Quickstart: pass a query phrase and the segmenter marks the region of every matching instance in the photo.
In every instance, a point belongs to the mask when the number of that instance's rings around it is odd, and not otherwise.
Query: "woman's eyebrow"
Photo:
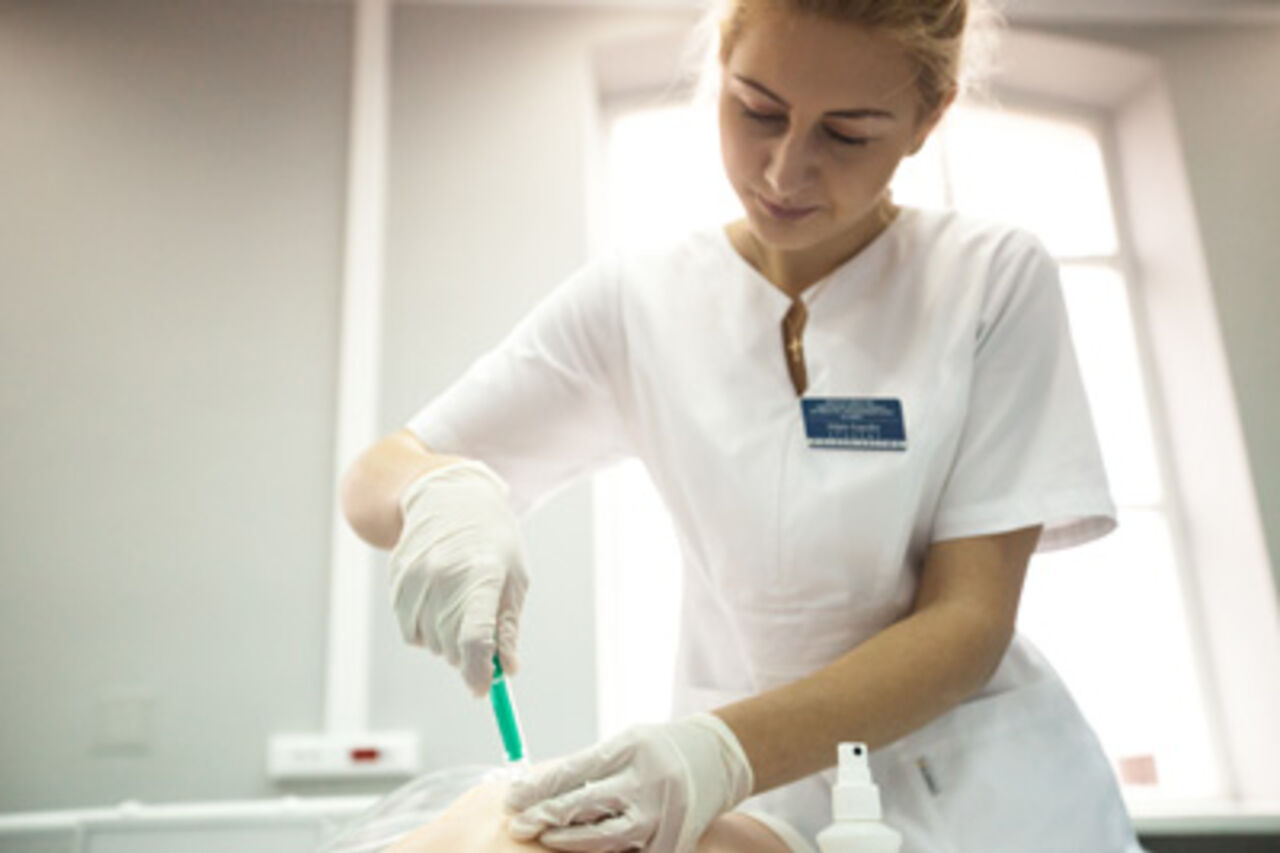
[[[827,111],[824,115],[832,117],[853,119],[872,118],[894,119],[894,113],[883,109],[863,107],[850,109]],[[790,106],[785,100],[762,84],[756,81],[735,73],[732,77],[739,82],[755,90],[786,108]]]

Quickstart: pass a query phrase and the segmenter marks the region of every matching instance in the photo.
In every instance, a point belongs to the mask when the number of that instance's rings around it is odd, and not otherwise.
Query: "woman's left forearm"
[[[865,641],[832,663],[803,679],[715,711],[737,735],[752,765],[757,793],[825,769],[835,762],[837,744],[842,741],[862,741],[873,749],[886,745],[929,722],[976,692],[990,677],[1008,645],[1010,633],[994,625],[986,612],[951,602],[916,611]]]
[[[737,736],[751,764],[757,793],[826,769],[835,762],[837,743],[860,740],[875,750],[919,728],[964,701],[988,681],[1001,660],[1014,633],[1019,600],[1028,562],[1039,538],[1039,525],[1003,533],[933,543],[924,559],[912,613],[874,635],[827,666],[802,679],[716,711]]]

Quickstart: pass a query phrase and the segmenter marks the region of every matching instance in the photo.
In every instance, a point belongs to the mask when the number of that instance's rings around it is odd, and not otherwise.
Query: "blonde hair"
[[[717,36],[718,45],[713,54],[717,71],[726,64],[746,25],[753,16],[772,11],[814,15],[831,21],[854,24],[888,35],[899,43],[917,65],[916,81],[924,113],[929,113],[943,106],[952,96],[975,86],[990,63],[999,13],[991,0],[723,0],[720,8],[712,10],[716,33],[705,33],[710,17],[704,23],[704,36]]]

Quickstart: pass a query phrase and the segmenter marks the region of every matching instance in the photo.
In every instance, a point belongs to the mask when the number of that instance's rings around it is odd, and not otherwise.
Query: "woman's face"
[[[752,233],[765,246],[785,252],[835,248],[865,232],[901,159],[920,145],[937,118],[922,115],[912,59],[890,38],[855,25],[833,22],[809,15],[762,11],[747,22],[724,67],[719,109],[722,154],[728,178],[741,201]]]

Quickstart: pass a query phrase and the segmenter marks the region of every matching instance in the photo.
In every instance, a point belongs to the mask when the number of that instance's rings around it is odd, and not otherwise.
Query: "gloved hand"
[[[753,773],[743,749],[731,729],[715,715],[700,713],[672,723],[635,727],[599,745],[532,770],[512,783],[504,804],[515,813],[508,823],[509,833],[518,840],[536,839],[549,848],[566,851],[617,851],[650,850],[656,853],[688,853],[714,818],[746,799],[753,786]]]
[[[517,662],[515,653],[520,615],[528,584],[523,564],[518,523],[508,503],[506,483],[485,464],[466,459],[429,472],[408,485],[399,498],[404,522],[400,538],[390,555],[391,595],[402,635],[407,642],[425,646],[459,668],[467,685],[476,696],[487,693],[491,680],[495,647],[505,673],[515,673]]]

